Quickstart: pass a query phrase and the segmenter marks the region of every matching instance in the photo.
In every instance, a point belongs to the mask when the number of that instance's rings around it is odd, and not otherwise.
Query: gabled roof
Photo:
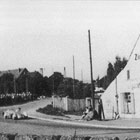
[[[21,68],[17,69],[4,71],[0,71],[0,77],[4,74],[10,73],[14,75],[15,78],[19,78],[21,74],[25,71],[29,71],[25,68]]]
[[[29,72],[30,77],[32,77],[32,78],[36,76],[37,75],[42,76],[42,74],[41,74],[37,71],[33,71],[35,72]]]

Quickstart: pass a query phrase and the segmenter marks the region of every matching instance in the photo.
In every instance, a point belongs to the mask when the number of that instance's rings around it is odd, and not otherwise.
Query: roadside
[[[78,126],[100,128],[122,129],[140,129],[140,119],[120,119],[116,120],[100,121],[96,120],[86,121],[79,120],[81,119],[81,116],[73,115],[66,114],[65,116],[59,116],[47,115],[42,113],[36,112],[37,109],[45,106],[51,103],[51,98],[48,98],[44,99],[31,102],[25,104],[12,106],[6,107],[2,107],[0,108],[0,112],[7,109],[14,109],[18,107],[21,107],[23,111],[25,111],[27,112],[29,117],[35,118],[41,120],[53,122],[64,124],[74,125]]]
[[[80,116],[72,115],[68,115],[63,117],[61,116],[55,116],[43,114],[38,112],[33,111],[29,113],[31,115],[29,115],[30,117],[42,120],[47,121],[58,123],[65,124],[87,127],[106,128],[111,129],[109,128],[114,129],[127,129],[125,130],[132,129],[136,130],[139,129],[140,131],[140,119],[120,119],[116,120],[100,121],[96,120],[86,121],[80,120]]]

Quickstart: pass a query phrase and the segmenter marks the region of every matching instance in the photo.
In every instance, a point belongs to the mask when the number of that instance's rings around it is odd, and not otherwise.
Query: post
[[[81,70],[81,80],[83,83],[83,70]]]
[[[54,90],[54,79],[55,81],[54,76],[54,71],[53,74],[53,96],[55,91]]]
[[[16,79],[14,75],[14,93],[16,93]]]
[[[74,55],[73,58],[73,96],[75,99],[75,68]]]
[[[28,77],[26,75],[26,94],[28,91]]]
[[[65,82],[66,78],[66,68],[64,66],[64,95],[66,91],[66,86]]]
[[[115,113],[119,114],[119,110],[118,99],[119,98],[118,95],[117,87],[118,89],[117,84],[117,77],[116,75],[115,81],[116,93],[115,98],[116,96],[116,110],[117,112]]]
[[[93,110],[95,110],[95,106],[94,93],[94,87],[93,78],[92,65],[92,59],[91,46],[90,32],[90,30],[88,30],[89,46],[89,50],[90,60],[90,65],[91,79],[91,95],[93,103]]]

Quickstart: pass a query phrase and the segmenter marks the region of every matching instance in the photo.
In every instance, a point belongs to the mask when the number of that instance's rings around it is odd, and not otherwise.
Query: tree
[[[7,73],[3,74],[0,78],[0,89],[1,93],[10,93],[14,92],[14,78],[13,74],[9,73]]]
[[[53,93],[57,94],[57,90],[60,84],[63,80],[63,75],[59,72],[55,72],[49,77],[48,81],[49,79],[49,87],[52,93],[55,92]]]
[[[43,86],[44,80],[43,82],[43,77],[40,73],[35,71],[35,72],[29,74],[29,91],[34,94],[34,95],[39,96],[43,94],[43,88],[44,84]]]
[[[114,79],[114,69],[112,64],[110,63],[108,64],[107,73],[107,87]]]
[[[84,84],[83,89],[84,97],[91,97],[91,85],[89,84]]]
[[[57,95],[62,96],[69,96],[70,98],[79,99],[84,97],[84,89],[83,91],[84,87],[83,89],[84,85],[83,82],[76,79],[74,80],[75,86],[74,84],[75,92],[74,94],[73,91],[73,79],[71,78],[64,78],[63,80],[58,87],[57,91]]]
[[[105,89],[109,86],[109,85],[116,77],[126,65],[127,64],[127,60],[124,56],[122,60],[118,55],[117,57],[116,55],[114,64],[108,63],[107,74],[103,77],[101,79],[97,79],[96,82],[98,82],[98,86],[99,85]]]
[[[124,56],[122,60],[121,59],[119,56],[116,56],[116,60],[114,64],[115,77],[120,73],[122,69],[126,66],[127,62],[126,58]]]
[[[122,64],[121,59],[119,56],[116,56],[115,60],[116,58],[116,62],[114,63],[115,77],[119,74],[122,69],[122,65],[120,64]]]
[[[50,97],[51,95],[51,89],[49,87],[49,79],[46,75],[44,78],[43,76],[42,86],[43,92],[42,90],[42,95],[44,95]]]

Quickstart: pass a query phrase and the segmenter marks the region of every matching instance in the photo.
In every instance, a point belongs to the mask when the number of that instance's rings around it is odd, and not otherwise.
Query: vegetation
[[[50,97],[51,95],[68,96],[71,98],[79,99],[81,98],[90,97],[91,95],[91,84],[87,83],[83,83],[83,82],[76,79],[74,80],[71,78],[64,78],[62,74],[59,72],[55,72],[49,77],[45,76],[44,78],[38,71],[37,73],[36,71],[31,73],[29,72],[26,74],[25,74],[18,78],[14,78],[14,77],[15,76],[10,73],[6,73],[0,76],[0,95],[13,94],[17,93],[18,94],[30,92],[33,96],[33,97],[46,96]],[[94,86],[95,88],[95,84],[99,87],[103,87],[105,90],[109,85],[115,78],[125,66],[127,64],[127,60],[124,58],[122,59],[118,56],[116,56],[115,61],[116,62],[112,64],[110,61],[108,64],[108,69],[107,67],[106,75],[100,79],[100,77],[97,78],[95,82],[94,80]]]
[[[67,114],[71,115],[75,115],[80,116],[83,114],[83,110],[79,111],[65,111],[61,109],[57,108],[52,108],[54,107],[50,104],[48,105],[47,106],[43,108],[40,108],[36,111],[38,112],[49,115],[63,116],[67,115]]]
[[[47,105],[47,106],[43,108],[40,108],[36,111],[39,112],[50,115],[63,116],[64,116],[63,111],[58,108],[53,108],[53,106],[51,105]]]
[[[103,87],[105,90],[109,85],[116,77],[126,65],[127,63],[127,59],[126,58],[122,58],[122,59],[118,56],[116,56],[115,61],[115,63],[113,64],[110,62],[108,63],[107,74],[102,78],[100,80],[99,76],[96,81],[97,81],[97,85],[100,87]]]

